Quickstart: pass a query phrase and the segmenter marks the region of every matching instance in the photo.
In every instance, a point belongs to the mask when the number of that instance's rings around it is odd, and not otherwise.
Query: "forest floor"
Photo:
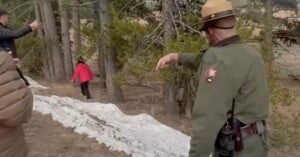
[[[91,139],[86,136],[74,133],[72,129],[63,127],[60,123],[53,121],[49,115],[47,116],[34,112],[32,119],[29,123],[25,125],[25,132],[30,151],[29,157],[122,157],[129,156],[124,153],[112,151],[103,144],[98,144],[95,139]],[[125,103],[119,104],[118,107],[125,113],[131,115],[142,113],[147,113],[162,123],[189,135],[191,134],[191,119],[180,118],[165,114],[163,104],[162,93],[153,90],[149,88],[127,86],[123,86],[122,88],[124,92]],[[35,94],[46,95],[55,95],[72,97],[80,100],[84,100],[80,94],[79,87],[68,83],[63,84],[51,83],[46,83],[41,77],[34,77],[34,79],[43,85],[50,87],[51,88],[36,91]],[[280,111],[286,116],[282,118],[290,125],[297,125],[293,123],[296,120],[295,115],[300,113],[300,83],[290,79],[283,80],[287,88],[291,89],[296,100],[291,105],[280,107]],[[292,137],[294,144],[282,146],[279,148],[272,148],[269,157],[293,157],[300,156],[300,130],[296,129],[299,131],[294,131]],[[95,82],[91,82],[90,86],[93,99],[92,101],[97,101],[103,103],[107,103],[107,98],[106,91],[98,89],[99,85]],[[158,89],[162,88],[158,82],[154,84],[150,86]]]

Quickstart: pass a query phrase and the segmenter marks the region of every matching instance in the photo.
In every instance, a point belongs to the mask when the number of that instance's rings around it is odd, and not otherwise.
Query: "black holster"
[[[215,145],[216,149],[216,153],[220,156],[218,157],[232,157],[234,154],[234,152],[239,152],[243,150],[243,144],[241,132],[240,128],[241,124],[237,119],[233,119],[232,121],[228,121],[222,128],[219,133],[217,137]]]

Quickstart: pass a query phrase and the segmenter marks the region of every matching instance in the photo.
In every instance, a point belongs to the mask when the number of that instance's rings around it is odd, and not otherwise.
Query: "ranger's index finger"
[[[160,59],[157,64],[156,69],[156,71],[158,71],[162,68],[160,68],[162,63],[160,62],[162,62],[161,59]]]

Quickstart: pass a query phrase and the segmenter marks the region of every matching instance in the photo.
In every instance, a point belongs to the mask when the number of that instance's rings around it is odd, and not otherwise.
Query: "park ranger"
[[[176,62],[192,69],[196,70],[199,79],[195,102],[193,107],[192,122],[193,128],[189,156],[192,157],[209,157],[210,155],[218,157],[266,157],[268,149],[267,140],[266,120],[268,116],[269,106],[269,98],[267,82],[267,76],[263,59],[261,55],[253,48],[242,42],[237,34],[235,27],[235,14],[231,3],[226,0],[208,0],[202,8],[201,12],[204,24],[202,31],[205,31],[208,40],[211,46],[208,49],[197,54],[187,54],[171,53],[161,58],[157,64],[157,70],[163,69],[172,63]]]

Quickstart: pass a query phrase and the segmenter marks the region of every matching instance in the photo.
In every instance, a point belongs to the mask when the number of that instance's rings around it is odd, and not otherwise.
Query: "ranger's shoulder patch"
[[[208,83],[212,83],[216,78],[217,74],[218,73],[216,68],[214,66],[210,66],[210,67],[206,69],[205,74],[205,78]]]

